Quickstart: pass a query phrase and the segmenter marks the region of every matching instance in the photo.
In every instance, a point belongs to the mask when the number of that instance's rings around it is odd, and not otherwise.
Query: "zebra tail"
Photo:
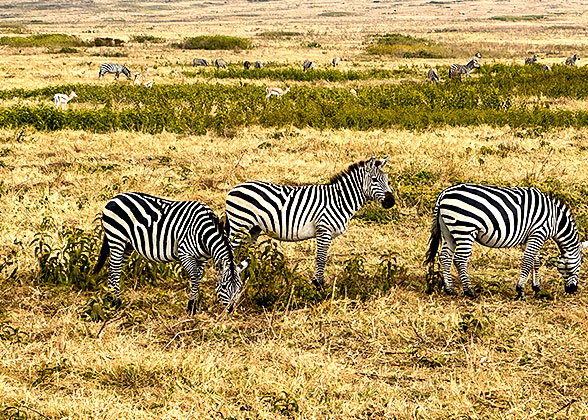
[[[434,264],[436,256],[438,252],[439,246],[441,239],[441,233],[439,221],[439,208],[437,204],[434,210],[434,214],[433,221],[431,229],[431,235],[429,241],[429,248],[426,254],[425,258],[425,264]]]
[[[103,241],[100,252],[99,258],[93,270],[93,274],[98,274],[104,265],[108,256],[109,256],[109,247],[107,239],[105,234]]]

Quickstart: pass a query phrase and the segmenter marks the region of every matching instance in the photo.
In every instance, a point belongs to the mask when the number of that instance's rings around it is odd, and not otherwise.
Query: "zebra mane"
[[[209,212],[214,226],[221,237],[221,241],[228,251],[229,255],[229,262],[231,266],[230,269],[232,270],[236,268],[234,262],[232,249],[229,242],[227,233],[228,229],[228,221],[225,217],[224,223],[222,223],[216,214],[212,211]]]
[[[362,161],[351,164],[349,167],[338,173],[333,176],[328,183],[329,184],[333,184],[339,181],[344,178],[348,175],[365,166],[367,161]]]

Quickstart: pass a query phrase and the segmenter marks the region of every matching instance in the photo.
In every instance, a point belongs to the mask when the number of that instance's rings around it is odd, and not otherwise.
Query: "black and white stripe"
[[[440,80],[437,69],[435,68],[430,68],[427,75],[428,80],[432,83],[438,83]]]
[[[332,239],[343,233],[346,229],[349,221],[366,200],[373,199],[381,202],[385,209],[394,206],[394,199],[388,184],[388,176],[383,170],[388,158],[380,161],[373,158],[367,161],[354,164],[331,180],[328,184],[293,187],[262,182],[247,182],[239,185],[230,190],[226,202],[226,214],[231,236],[243,230],[251,232],[257,227],[258,233],[251,239],[255,241],[261,232],[271,232],[278,240],[289,241],[299,241],[313,238],[317,239],[316,269],[312,283],[317,287],[322,287],[324,283],[324,269],[328,252]],[[238,240],[233,238],[232,245],[237,246]]]
[[[107,73],[111,73],[116,75],[114,76],[118,79],[121,73],[125,75],[130,81],[131,77],[131,72],[126,66],[118,64],[112,63],[105,63],[100,66],[99,79],[103,77]]]
[[[304,61],[302,65],[303,66],[303,70],[305,71],[310,69],[314,69],[315,65],[314,62],[311,61],[307,59],[307,60]]]
[[[221,69],[227,69],[227,64],[225,60],[221,58],[217,58],[216,60],[215,58],[215,65],[217,69],[223,68]]]
[[[572,66],[576,66],[576,61],[580,61],[580,57],[576,54],[575,53],[572,57],[568,57],[565,61],[565,64],[568,65]]]
[[[521,274],[516,287],[519,299],[525,299],[524,288],[527,277],[532,272],[532,289],[539,292],[540,286],[537,274],[538,266],[537,254],[539,250],[548,239],[553,239],[561,252],[557,267],[564,279],[566,292],[572,293],[577,290],[578,274],[582,259],[582,251],[587,243],[580,244],[578,232],[573,216],[566,205],[534,188],[505,187],[470,184],[460,184],[446,189],[438,197],[435,207],[427,263],[433,263],[441,241],[442,245],[440,256],[446,293],[453,294],[454,290],[451,278],[451,261],[456,265],[465,295],[475,297],[467,272],[467,266],[474,241],[489,247],[503,248],[526,244]]]
[[[125,193],[116,196],[107,202],[102,214],[102,219],[105,235],[100,256],[94,272],[100,271],[110,252],[109,275],[109,286],[116,296],[115,304],[120,306],[120,277],[122,267],[131,253],[135,251],[148,260],[159,262],[169,262],[179,260],[191,278],[191,287],[188,306],[188,312],[196,310],[196,299],[206,261],[212,257],[219,272],[219,277],[216,290],[220,300],[231,309],[232,301],[243,285],[238,273],[247,265],[235,266],[233,255],[226,233],[210,208],[196,201],[173,201],[141,193]]]
[[[200,58],[194,58],[193,61],[193,66],[204,66],[204,67],[208,66],[208,64],[207,60]]]
[[[525,60],[524,64],[527,65],[531,65],[536,64],[538,59],[536,55],[531,56],[533,57],[529,57],[525,58]]]
[[[480,66],[477,60],[482,57],[478,52],[468,63],[464,65],[456,64],[452,64],[449,69],[449,78],[461,78],[462,74],[468,76],[472,72],[474,68],[479,68]]]

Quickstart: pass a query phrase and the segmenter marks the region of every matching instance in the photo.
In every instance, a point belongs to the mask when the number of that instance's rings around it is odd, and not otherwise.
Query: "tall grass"
[[[389,55],[402,58],[437,58],[448,57],[450,53],[446,48],[432,41],[422,38],[417,38],[409,35],[405,35],[397,33],[387,34],[376,37],[367,48],[367,52],[371,54],[384,55]]]
[[[218,50],[235,50],[248,49],[252,47],[251,41],[245,38],[223,35],[203,36],[205,35],[183,39],[182,43],[172,45],[178,48],[185,49]]]

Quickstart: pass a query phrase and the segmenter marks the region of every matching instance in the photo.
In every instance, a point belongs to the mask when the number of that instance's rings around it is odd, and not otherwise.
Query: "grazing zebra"
[[[552,71],[552,70],[551,66],[550,66],[546,64],[545,63],[542,67],[542,70],[545,71]]]
[[[222,69],[226,69],[227,68],[227,64],[225,60],[221,58],[217,58],[219,59],[215,59],[215,65],[217,69],[222,68]]]
[[[251,62],[248,61],[244,61],[244,69],[249,70],[251,67]]]
[[[255,61],[254,66],[254,68],[258,69],[262,69],[263,67],[263,66],[262,62],[258,60],[259,61]]]
[[[235,266],[232,250],[225,232],[218,219],[209,207],[196,201],[173,201],[141,193],[125,193],[116,196],[107,202],[102,214],[102,221],[105,234],[99,258],[94,273],[100,272],[110,252],[109,275],[109,287],[114,293],[116,306],[121,305],[119,284],[122,267],[133,250],[149,260],[159,262],[169,262],[179,260],[190,276],[191,284],[188,306],[188,312],[193,313],[196,309],[196,301],[199,287],[206,261],[212,257],[220,275],[215,291],[228,310],[232,309],[233,300],[243,285],[238,274],[248,263]]]
[[[529,57],[525,58],[525,60],[524,64],[527,65],[532,65],[537,63],[537,56],[535,55],[531,56],[533,57]]]
[[[305,60],[302,65],[303,66],[303,70],[305,71],[309,69],[314,69],[314,62],[307,60]]]
[[[480,66],[478,62],[478,58],[479,52],[476,56],[465,65],[456,64],[452,64],[449,69],[449,78],[457,78],[461,79],[461,76],[464,75],[468,76],[474,68],[479,68]]]
[[[67,105],[70,100],[77,97],[77,94],[73,91],[72,90],[69,96],[64,94],[55,94],[53,99],[54,101],[54,105],[56,108],[65,110],[67,109]]]
[[[207,60],[200,58],[194,58],[193,61],[193,66],[202,66],[207,67],[208,65],[208,64]]]
[[[451,265],[452,259],[456,267],[465,293],[468,297],[476,297],[467,273],[467,266],[474,241],[493,248],[513,247],[522,244],[526,244],[521,274],[516,287],[518,300],[525,300],[524,286],[528,275],[532,271],[532,286],[534,291],[540,291],[540,286],[537,272],[539,267],[537,256],[539,250],[548,239],[553,239],[559,247],[560,255],[557,267],[564,279],[566,292],[573,293],[577,290],[578,275],[582,258],[581,251],[587,246],[588,242],[580,244],[576,224],[570,211],[566,205],[534,188],[505,187],[470,184],[461,184],[447,188],[440,194],[435,205],[429,248],[426,263],[433,263],[442,240],[442,247],[440,255],[445,289],[448,294],[455,294],[451,276]]]
[[[431,68],[430,70],[429,68],[428,74],[427,76],[429,81],[432,83],[438,83],[440,80],[438,73],[436,68]]]
[[[285,90],[278,88],[272,87],[274,88],[267,87],[266,90],[266,99],[268,99],[272,96],[275,96],[280,97],[289,92],[290,88],[289,87]]]
[[[336,57],[332,59],[331,63],[333,67],[337,67],[339,64],[341,60],[341,58],[337,57]]]
[[[575,66],[576,65],[576,61],[580,61],[580,57],[576,54],[575,53],[572,57],[568,57],[565,61],[565,65]]]
[[[106,73],[110,73],[115,74],[115,78],[118,79],[120,74],[124,74],[129,81],[131,78],[131,72],[126,66],[118,64],[109,63],[105,63],[100,66],[99,75],[99,79],[103,77]]]
[[[261,232],[271,232],[281,241],[299,241],[313,238],[317,238],[316,270],[313,279],[314,287],[321,288],[324,284],[324,269],[328,252],[332,239],[342,234],[346,229],[349,221],[366,200],[374,199],[381,202],[384,209],[394,206],[394,199],[388,183],[388,176],[383,170],[388,158],[381,160],[372,159],[353,164],[340,174],[333,177],[328,184],[293,187],[262,182],[248,182],[238,185],[229,191],[226,203],[226,214],[233,246],[237,246],[240,240],[231,235],[241,231],[255,232],[251,239],[255,241]]]

